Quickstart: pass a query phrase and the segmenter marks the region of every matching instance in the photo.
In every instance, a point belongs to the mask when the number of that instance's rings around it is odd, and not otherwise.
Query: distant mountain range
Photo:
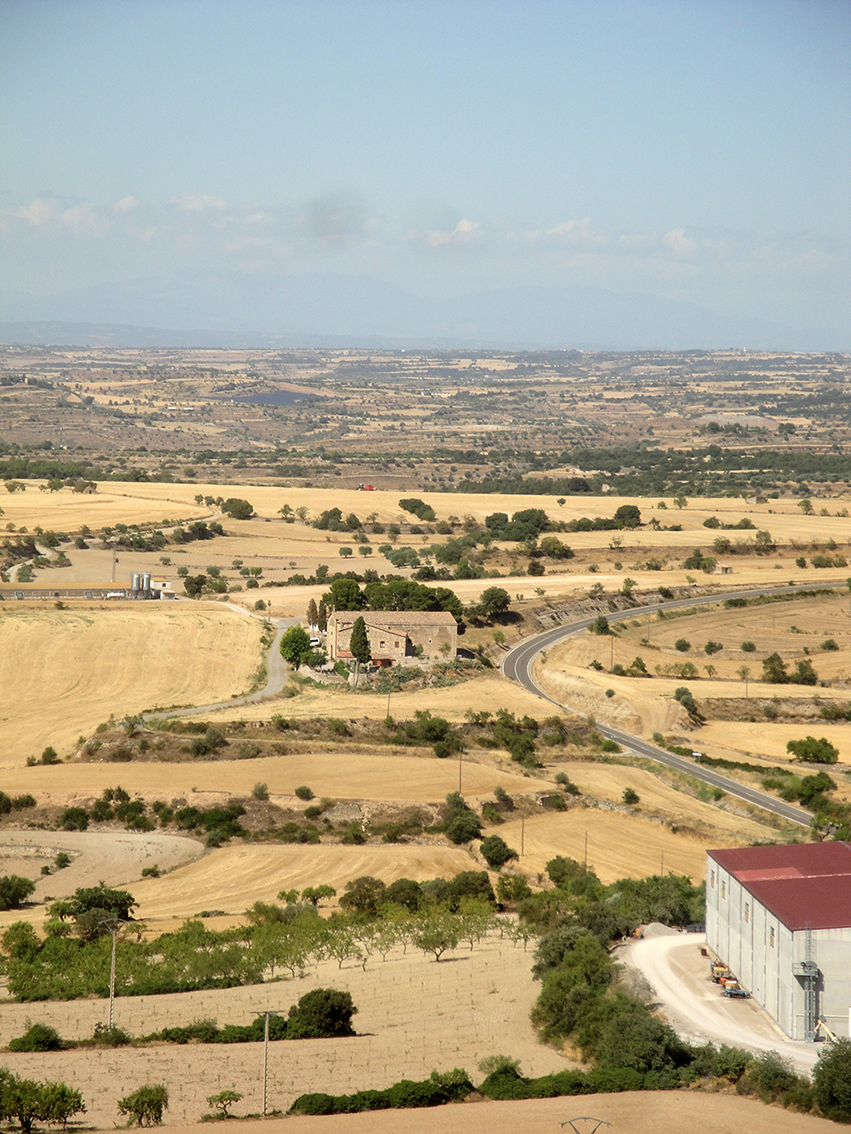
[[[32,297],[20,293],[0,295],[0,341],[11,343],[183,348],[204,347],[262,348],[509,349],[667,350],[741,348],[793,351],[843,351],[851,349],[851,332],[832,329],[797,330],[779,323],[722,315],[707,309],[645,293],[622,294],[599,289],[524,287],[475,292],[444,300],[424,298],[367,277],[314,276],[300,279],[216,274],[198,278],[144,280],[80,290],[53,297]]]

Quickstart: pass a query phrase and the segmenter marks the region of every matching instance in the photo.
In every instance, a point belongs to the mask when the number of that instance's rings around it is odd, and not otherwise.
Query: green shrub
[[[851,1122],[851,1040],[843,1037],[828,1045],[820,1053],[814,1072],[814,1094],[820,1110],[831,1121],[846,1123]]]
[[[817,763],[832,764],[838,762],[839,750],[824,737],[817,739],[809,735],[802,740],[789,740],[786,746],[787,752],[793,754],[797,759]]]
[[[307,786],[300,786],[295,789],[295,794],[297,798],[304,801],[308,801],[314,799],[314,794],[311,788]]]
[[[287,1114],[302,1115],[330,1115],[335,1113],[335,1097],[329,1094],[316,1092],[302,1095],[295,1099]]]
[[[149,1084],[139,1088],[134,1092],[118,1101],[118,1108],[119,1114],[128,1116],[128,1124],[134,1123],[139,1126],[161,1125],[163,1120],[163,1111],[168,1108],[169,1096],[167,1088],[162,1084]]]
[[[518,857],[517,852],[508,846],[499,835],[491,835],[481,841],[480,850],[489,867],[498,870],[509,861]]]
[[[93,1036],[93,1042],[96,1044],[111,1047],[129,1046],[132,1041],[131,1037],[126,1031],[115,1025],[110,1026],[99,1023],[95,1025]]]
[[[32,1025],[24,1035],[10,1040],[8,1047],[11,1052],[39,1052],[63,1050],[65,1046],[56,1029],[48,1025],[38,1023]]]
[[[4,911],[18,908],[32,895],[36,884],[29,879],[16,875],[0,876],[0,910]]]
[[[331,989],[314,989],[301,997],[297,1004],[290,1007],[287,1025],[287,1038],[313,1038],[346,1037],[356,1035],[350,1021],[357,1012],[350,993]]]

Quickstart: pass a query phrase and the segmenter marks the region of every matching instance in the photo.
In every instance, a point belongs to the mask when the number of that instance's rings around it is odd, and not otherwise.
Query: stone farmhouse
[[[452,614],[445,611],[430,612],[388,611],[360,612],[343,611],[333,613],[328,617],[326,647],[330,660],[352,660],[350,642],[352,630],[357,617],[364,617],[373,663],[382,666],[397,664],[412,664],[420,660],[450,660],[455,658],[457,647],[457,623]]]

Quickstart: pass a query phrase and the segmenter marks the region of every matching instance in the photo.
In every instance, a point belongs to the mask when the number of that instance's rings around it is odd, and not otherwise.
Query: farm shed
[[[837,842],[715,850],[707,851],[706,920],[707,944],[730,968],[787,1036],[794,1040],[814,1041],[820,1020],[836,1035],[849,1037],[849,1012],[851,1008],[851,843]]]

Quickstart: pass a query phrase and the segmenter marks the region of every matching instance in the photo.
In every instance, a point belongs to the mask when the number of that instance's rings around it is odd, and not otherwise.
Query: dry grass
[[[245,692],[261,660],[258,623],[211,604],[200,605],[139,603],[56,610],[46,603],[31,608],[0,604],[0,687],[3,691],[0,724],[4,742],[0,751],[0,766],[16,767],[51,744],[61,755],[67,753],[81,734],[87,734],[113,713],[117,719],[157,705],[196,704],[223,699]]]
[[[118,783],[143,797],[213,801],[248,794],[257,781],[267,782],[272,801],[291,805],[295,786],[307,782],[318,796],[356,801],[366,819],[374,807],[437,803],[458,786],[459,764],[387,749],[364,753],[286,753],[260,760],[23,768],[24,760],[51,743],[63,752],[101,720],[158,704],[213,702],[243,691],[257,666],[259,628],[218,604],[209,602],[168,607],[146,604],[60,610],[6,606],[0,615],[4,790],[64,804],[89,798]],[[135,1033],[206,1015],[242,1023],[261,1009],[284,1007],[316,983],[352,989],[361,1039],[276,1045],[272,1054],[272,1105],[285,1107],[303,1090],[349,1091],[463,1065],[475,1078],[480,1057],[502,1051],[520,1059],[527,1075],[564,1067],[562,1055],[536,1044],[528,1014],[537,991],[529,975],[530,957],[515,947],[494,941],[437,966],[416,955],[339,970],[332,963],[298,983],[186,996],[119,1001],[117,1021]],[[576,759],[551,765],[540,777],[524,775],[503,753],[470,753],[461,764],[463,794],[480,803],[500,784],[521,803],[499,833],[522,854],[518,866],[533,882],[556,853],[587,860],[604,882],[669,870],[700,879],[705,869],[705,847],[771,838],[774,828],[686,795],[641,768]],[[430,878],[482,866],[469,852],[429,837],[407,845],[309,846],[234,844],[202,854],[196,842],[172,853],[155,834],[131,846],[126,835],[83,836],[73,867],[39,881],[38,897],[57,896],[99,879],[130,887],[152,929],[167,928],[206,909],[224,909],[228,925],[253,902],[274,900],[279,891],[327,882],[339,891],[355,876]],[[399,493],[128,483],[88,497],[30,491],[3,500],[9,522],[60,530],[189,519],[209,514],[193,502],[195,493],[248,497],[260,513],[259,521],[225,523],[229,537],[168,552],[174,563],[162,570],[158,555],[123,554],[121,568],[175,576],[178,562],[194,571],[240,559],[271,577],[338,563],[345,536],[282,523],[275,514],[285,502],[316,514],[331,506],[392,522],[400,519]],[[818,1120],[771,1110],[738,1098],[665,1094],[449,1107],[437,1112],[288,1120],[286,1129],[409,1130],[542,1130],[577,1113],[592,1113],[635,1131],[769,1129],[797,1134],[816,1129]],[[609,532],[563,537],[583,554],[574,568],[538,579],[504,580],[512,596],[584,594],[595,581],[615,589],[629,573],[645,587],[686,580],[676,565],[686,549],[712,542],[701,521],[711,514],[734,521],[746,513],[778,539],[851,538],[851,520],[802,516],[792,501],[753,506],[724,499],[661,512],[639,499],[644,516],[683,524],[681,533],[624,532],[625,548],[608,548]],[[193,1047],[9,1057],[18,1073],[65,1078],[83,1090],[94,1125],[110,1127],[116,1121],[115,1100],[145,1080],[167,1082],[173,1095],[170,1122],[196,1123],[209,1093],[231,1086],[246,1093],[241,1112],[260,1110],[259,1048]],[[809,631],[790,645],[841,637],[842,652],[816,658],[838,678],[847,655],[840,605],[752,608],[628,630],[614,658],[627,665],[649,635],[648,666],[672,651],[669,637],[754,639],[760,656],[796,622]],[[609,645],[585,636],[550,652],[545,674],[564,703],[652,733],[683,725],[669,696],[679,680],[641,682],[588,671],[591,652]],[[422,708],[458,722],[470,708],[546,716],[547,704],[492,673],[457,687],[391,695],[390,714],[403,720]],[[385,697],[304,687],[296,697],[209,714],[210,720],[268,720],[275,711],[290,716],[384,717]],[[442,518],[544,506],[554,518],[613,513],[610,498],[574,498],[563,507],[540,498],[421,493]],[[26,1016],[56,1023],[63,1035],[88,1035],[106,1007],[99,1003],[5,1007],[9,1035],[24,1031]],[[576,806],[564,813],[543,811],[521,797],[549,787],[559,768],[609,810]],[[324,588],[273,588],[232,596],[247,605],[271,599],[275,616],[300,616]],[[39,582],[101,581],[111,568],[109,552],[70,550],[73,568],[39,573]],[[700,746],[715,752],[739,743],[773,753],[764,724],[705,728]],[[732,583],[782,581],[802,574],[774,556],[736,562]],[[731,690],[739,657],[712,657],[719,677],[695,691]],[[669,552],[667,569],[637,574],[630,566],[653,548]],[[492,580],[453,583],[461,599],[472,601]],[[158,879],[140,879],[142,866],[161,859],[170,870]],[[34,872],[69,836],[51,834],[44,858],[28,859]],[[626,786],[642,797],[638,810],[628,814],[619,804]],[[6,863],[27,865],[20,848],[9,848]],[[378,554],[352,565],[384,567]],[[840,725],[818,731],[818,735],[845,735]],[[40,922],[38,906],[24,915]],[[765,611],[777,616],[769,631]]]
[[[348,1093],[368,1087],[382,1088],[402,1078],[425,1079],[433,1069],[464,1068],[475,1082],[480,1076],[477,1063],[488,1054],[511,1054],[527,1075],[540,1075],[568,1067],[563,1055],[538,1043],[527,1018],[539,987],[529,976],[531,955],[509,942],[492,937],[472,950],[460,947],[439,964],[417,953],[393,951],[385,962],[375,956],[364,970],[348,961],[341,971],[334,962],[321,962],[305,980],[222,991],[116,1000],[115,1023],[136,1034],[204,1018],[244,1024],[264,1010],[285,1010],[310,988],[330,986],[350,991],[359,1010],[355,1020],[358,1038],[272,1044],[269,1055],[269,1106],[286,1110],[297,1095],[310,1091]],[[834,1128],[824,1121],[779,1110],[733,1096],[668,1092],[597,1096],[524,1103],[480,1103],[416,1112],[369,1113],[355,1116],[287,1119],[283,1130],[501,1132],[550,1130],[556,1122],[580,1115],[595,1115],[629,1131],[664,1132],[699,1129],[714,1134],[740,1128],[794,1134]],[[144,1082],[163,1082],[170,1092],[169,1124],[194,1124],[207,1109],[206,1096],[231,1088],[245,1094],[236,1113],[258,1113],[262,1107],[262,1044],[174,1046],[6,1056],[3,1062],[19,1075],[66,1080],[81,1090],[88,1105],[87,1124],[110,1129],[117,1120],[116,1100]],[[50,1003],[39,1006],[38,1020],[54,1026],[67,1038],[91,1036],[95,1023],[105,1020],[106,1002],[79,1001],[68,1005]],[[4,1007],[8,1035],[21,1035],[34,1015],[32,1004]],[[231,1122],[228,1127],[250,1134],[257,1126]]]

